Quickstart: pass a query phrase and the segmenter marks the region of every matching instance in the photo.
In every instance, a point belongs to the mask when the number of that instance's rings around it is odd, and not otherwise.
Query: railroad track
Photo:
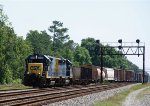
[[[103,91],[119,87],[127,85],[129,83],[122,83],[124,84],[118,83],[114,84],[104,85],[90,85],[85,87],[81,86],[72,87],[56,88],[51,88],[39,89],[27,91],[17,92],[4,93],[0,93],[0,106],[3,105],[35,105],[44,105],[52,103],[59,101],[68,99],[80,96],[83,96],[89,94]]]

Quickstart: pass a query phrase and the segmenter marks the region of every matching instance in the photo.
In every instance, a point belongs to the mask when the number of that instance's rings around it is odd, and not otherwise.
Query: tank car
[[[57,85],[69,84],[72,79],[72,69],[71,67],[72,65],[70,61],[66,59],[53,57],[51,56],[44,55],[40,55],[34,54],[35,55],[31,55],[26,58],[26,70],[24,74],[24,84],[30,86],[39,86],[41,87],[46,86]]]
[[[110,82],[114,82],[116,80],[115,76],[116,78],[115,74],[115,70],[112,68],[105,68],[107,67],[103,68],[104,72],[105,70],[106,76],[104,80],[106,80]]]

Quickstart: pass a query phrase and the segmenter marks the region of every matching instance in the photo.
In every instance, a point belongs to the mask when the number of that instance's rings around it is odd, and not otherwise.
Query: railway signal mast
[[[145,43],[139,41],[141,40],[137,39],[136,42],[122,42],[122,39],[119,39],[118,42],[104,42],[100,44],[100,41],[98,40],[96,40],[97,45],[99,45],[100,52],[99,50],[98,53],[99,51],[98,55],[100,53],[101,70],[101,83],[103,82],[103,78],[102,74],[103,68],[103,56],[106,55],[137,55],[139,57],[141,54],[143,57],[143,76],[142,83],[144,83],[145,71]],[[107,49],[111,49],[110,50],[116,49],[117,51],[117,53],[107,53],[103,52]]]
[[[1,13],[3,9],[3,5],[0,4],[0,11]]]
[[[0,18],[0,22],[4,21],[3,20],[2,11],[3,13],[3,5],[0,4],[0,16],[1,14]]]

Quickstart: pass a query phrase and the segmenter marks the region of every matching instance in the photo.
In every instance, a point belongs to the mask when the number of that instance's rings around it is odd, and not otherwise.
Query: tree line
[[[27,34],[25,39],[22,38],[24,37],[17,36],[17,35],[14,30],[14,29],[8,20],[8,17],[2,12],[0,12],[0,84],[11,83],[23,79],[23,77],[25,69],[25,58],[29,55],[34,53],[37,54],[41,54],[54,56],[62,58],[68,59],[72,62],[73,66],[79,66],[82,64],[91,64],[95,65],[100,66],[100,55],[96,52],[99,52],[95,49],[96,47],[96,39],[88,37],[84,39],[81,40],[81,45],[80,45],[72,40],[71,40],[69,34],[68,36],[68,31],[69,29],[64,27],[62,22],[58,21],[53,21],[49,28],[48,29],[48,33],[46,30],[42,31],[34,30],[30,30]],[[137,71],[139,70],[138,66],[137,66],[130,61],[124,56],[110,55],[106,55],[108,56],[104,56],[104,66],[113,68],[132,69]],[[107,50],[103,52],[110,52],[114,53],[117,52],[115,49],[111,50]]]

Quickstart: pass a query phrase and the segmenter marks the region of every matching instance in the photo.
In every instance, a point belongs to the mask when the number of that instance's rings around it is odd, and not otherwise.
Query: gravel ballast
[[[58,102],[56,102],[48,105],[51,106],[92,106],[94,102],[95,103],[97,101],[101,101],[107,99],[112,96],[114,96],[114,95],[126,90],[130,89],[131,87],[136,85],[138,84],[133,84],[129,85],[122,87],[110,90],[102,91],[104,92],[95,93],[88,95],[83,96],[70,99]]]
[[[140,105],[138,106],[150,106],[150,94],[148,94],[144,95],[144,96],[140,101]]]
[[[125,101],[124,101],[122,106],[150,106],[150,95],[149,94],[145,94],[143,98],[138,99],[138,97],[137,97],[139,93],[148,88],[150,88],[150,87],[145,87],[143,88],[130,93],[126,98]]]
[[[126,98],[125,101],[124,101],[122,106],[141,106],[141,104],[139,100],[137,99],[137,95],[142,91],[148,87],[146,87],[141,89],[140,89],[130,93]]]

